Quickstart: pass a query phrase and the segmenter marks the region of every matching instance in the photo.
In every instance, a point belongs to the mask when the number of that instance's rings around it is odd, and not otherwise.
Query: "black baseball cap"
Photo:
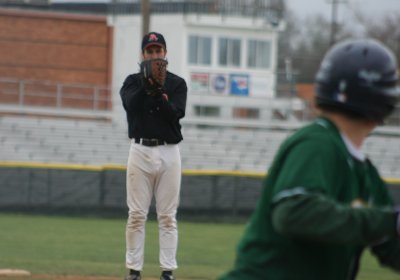
[[[162,34],[155,32],[150,32],[143,37],[142,44],[142,51],[143,53],[145,49],[150,46],[156,45],[162,47],[166,50],[166,43],[164,38]]]

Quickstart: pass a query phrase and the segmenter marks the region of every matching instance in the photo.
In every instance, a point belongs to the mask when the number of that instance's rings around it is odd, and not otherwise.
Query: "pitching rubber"
[[[0,269],[0,277],[16,277],[31,276],[31,273],[29,271],[18,269]]]

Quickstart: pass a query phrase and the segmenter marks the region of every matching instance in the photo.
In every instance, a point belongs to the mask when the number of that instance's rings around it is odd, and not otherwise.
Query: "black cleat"
[[[134,275],[132,274],[127,276],[126,275],[125,280],[141,280],[141,276],[139,275]]]
[[[166,274],[165,272],[163,273],[162,274],[160,278],[160,280],[176,280],[176,279],[172,274],[171,272],[167,272]]]
[[[129,275],[125,277],[125,279],[123,280],[141,280],[141,276],[139,271],[137,271],[131,270]]]

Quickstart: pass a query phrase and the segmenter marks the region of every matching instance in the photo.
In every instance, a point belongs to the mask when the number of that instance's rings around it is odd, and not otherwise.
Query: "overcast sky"
[[[338,7],[338,16],[340,20],[350,17],[354,14],[353,10],[360,10],[373,17],[376,16],[383,16],[388,13],[393,13],[395,12],[400,13],[400,0],[285,0],[289,8],[296,13],[297,16],[304,17],[311,14],[319,14],[331,18],[331,2],[335,1],[339,2]],[[50,0],[53,2],[108,2],[112,0]]]
[[[396,13],[400,14],[400,0],[335,0],[341,4],[338,4],[338,19],[342,21],[354,15],[354,10],[358,10],[370,16],[373,18],[385,16],[389,13]],[[330,19],[331,17],[331,9],[332,5],[330,3],[334,0],[286,0],[287,5],[297,16],[304,17],[311,14],[320,14]]]

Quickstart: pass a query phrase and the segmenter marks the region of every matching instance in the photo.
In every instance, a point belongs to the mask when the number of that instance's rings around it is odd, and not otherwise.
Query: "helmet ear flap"
[[[326,54],[316,75],[316,103],[318,107],[334,109],[341,112],[381,122],[392,112],[400,97],[400,89],[397,85],[398,78],[397,69],[397,63],[394,54],[386,47],[378,41],[371,39],[358,39],[356,40],[347,40],[333,46]]]

